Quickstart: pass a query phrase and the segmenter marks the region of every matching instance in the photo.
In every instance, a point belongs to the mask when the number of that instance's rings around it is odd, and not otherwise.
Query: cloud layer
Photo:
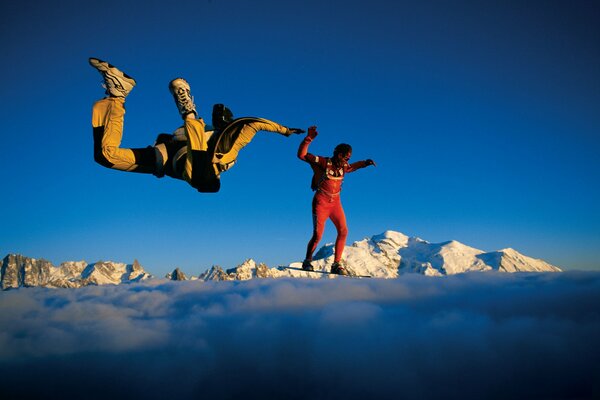
[[[293,279],[203,283],[158,281],[138,284],[60,290],[33,288],[0,293],[0,369],[3,392],[10,398],[57,396],[79,398],[284,398],[288,399],[371,398],[566,398],[585,398],[599,395],[600,329],[600,273],[525,274],[480,273],[438,278],[408,275],[395,280],[355,279],[311,280]]]

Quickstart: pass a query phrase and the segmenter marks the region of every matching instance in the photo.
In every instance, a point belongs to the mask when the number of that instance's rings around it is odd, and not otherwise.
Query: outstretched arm
[[[225,128],[218,138],[214,154],[214,162],[223,166],[230,164],[236,160],[240,150],[250,143],[258,131],[265,131],[279,133],[288,136],[294,133],[299,133],[303,130],[295,128],[289,128],[267,119],[251,117],[244,117],[235,120]]]
[[[311,162],[315,162],[317,158],[308,152],[308,148],[313,139],[318,135],[317,128],[316,126],[312,126],[308,128],[308,133],[304,140],[300,144],[297,154],[298,158],[304,161]]]
[[[260,118],[256,118],[254,121],[250,122],[245,125],[246,129],[251,129],[255,133],[259,131],[265,131],[279,133],[288,136],[294,134],[304,133],[303,129],[295,128],[289,128],[272,121],[266,119]]]
[[[352,172],[357,170],[358,169],[364,168],[372,165],[376,166],[375,162],[371,159],[366,159],[368,160],[358,161],[351,164],[350,163],[348,170],[345,172]]]

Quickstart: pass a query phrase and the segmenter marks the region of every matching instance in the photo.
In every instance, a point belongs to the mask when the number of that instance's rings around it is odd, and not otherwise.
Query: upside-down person
[[[136,84],[135,80],[112,65],[96,58],[90,58],[89,63],[101,73],[106,91],[106,97],[96,102],[93,107],[92,120],[94,139],[94,160],[105,167],[123,171],[153,174],[158,177],[168,176],[186,181],[200,192],[218,192],[220,188],[220,174],[234,165],[240,150],[250,142],[258,131],[266,131],[278,133],[286,136],[305,132],[300,129],[287,127],[263,118],[247,117],[234,119],[230,110],[222,104],[214,104],[212,118],[213,130],[205,130],[205,122],[198,116],[189,85],[183,78],[176,78],[170,82],[169,89],[185,124],[172,134],[160,134],[154,145],[143,148],[121,148],[125,109],[125,99]]]

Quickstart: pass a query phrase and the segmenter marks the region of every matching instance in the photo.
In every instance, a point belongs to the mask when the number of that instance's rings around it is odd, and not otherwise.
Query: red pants
[[[312,256],[321,238],[324,231],[325,223],[328,218],[334,223],[337,231],[337,236],[335,246],[335,256],[334,261],[340,261],[342,256],[348,232],[345,215],[341,204],[340,195],[330,196],[321,192],[317,192],[314,197],[312,203],[313,225],[313,234],[308,244],[306,256],[306,260],[312,260]]]

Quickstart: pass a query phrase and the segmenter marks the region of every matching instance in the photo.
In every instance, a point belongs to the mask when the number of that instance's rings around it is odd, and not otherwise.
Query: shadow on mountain
[[[482,254],[475,256],[485,264],[495,271],[499,271],[503,254],[504,253],[497,251],[493,251],[495,252],[490,252]]]

